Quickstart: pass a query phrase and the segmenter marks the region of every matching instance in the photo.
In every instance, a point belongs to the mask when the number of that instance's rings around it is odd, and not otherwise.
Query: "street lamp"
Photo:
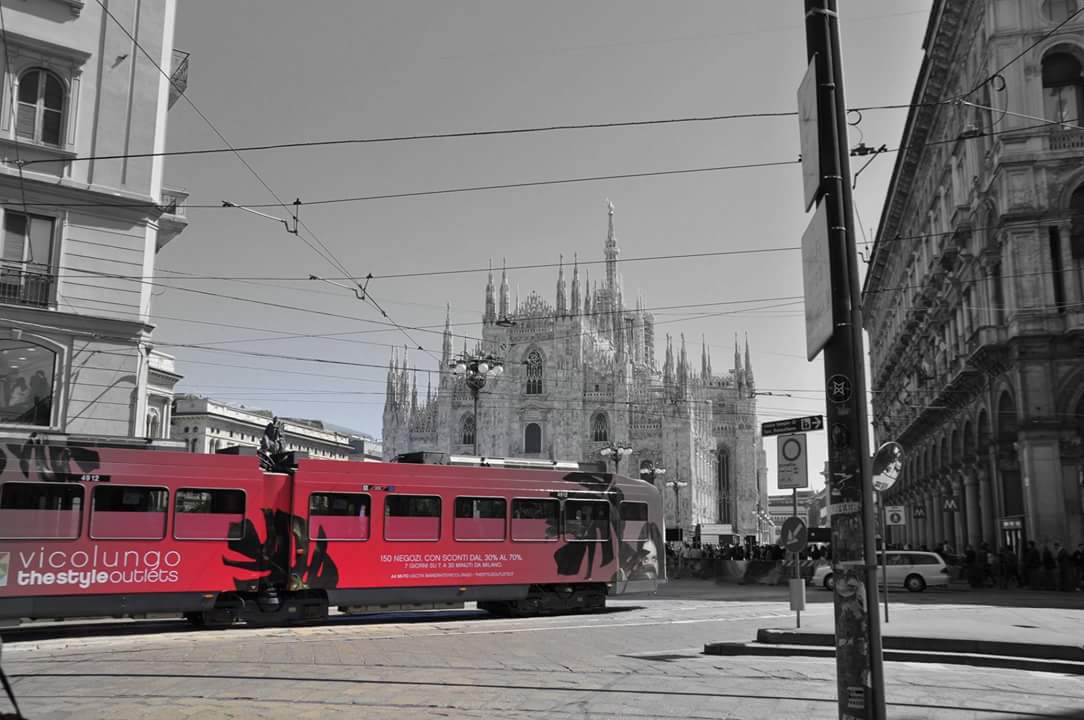
[[[600,454],[614,462],[614,473],[618,474],[619,465],[622,458],[632,453],[632,447],[619,445],[612,443],[608,445],[600,449]]]
[[[680,518],[680,504],[679,500],[680,488],[688,486],[688,482],[674,480],[672,481],[667,481],[665,486],[673,488],[675,497],[675,527],[681,527]]]
[[[652,461],[645,461],[639,471],[641,478],[649,482],[654,485],[656,477],[663,475],[667,472],[665,468],[657,466]]]
[[[502,361],[494,356],[489,354],[477,356],[465,354],[450,362],[454,375],[464,377],[466,385],[470,391],[473,399],[474,419],[475,424],[473,440],[473,454],[478,456],[478,437],[480,430],[478,411],[478,400],[479,392],[485,385],[488,378],[498,378],[504,370]]]

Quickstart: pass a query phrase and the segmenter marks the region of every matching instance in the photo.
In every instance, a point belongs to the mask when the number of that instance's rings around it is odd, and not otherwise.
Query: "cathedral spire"
[[[585,272],[585,291],[583,313],[586,316],[590,317],[594,311],[592,293],[588,268]]]
[[[386,388],[385,409],[387,409],[396,403],[394,379],[395,375],[396,349],[394,348],[389,360],[386,384]]]
[[[707,353],[706,336],[702,334],[702,346],[701,369],[701,379],[706,385],[710,380],[710,373],[708,367]]]
[[[611,306],[610,310],[617,310],[617,294],[618,290],[617,263],[619,252],[614,227],[614,205],[607,199],[608,211],[608,232],[604,249],[606,266],[606,288]]]
[[[441,371],[445,372],[451,360],[452,338],[450,323],[450,302],[446,306],[446,320],[443,335],[442,352]]]
[[[416,412],[418,408],[417,379],[417,371],[415,368],[412,372],[411,393],[411,410],[412,414]]]
[[[490,259],[489,267],[488,280],[486,285],[484,298],[485,302],[484,322],[494,322],[496,319],[496,304],[495,291],[493,282],[492,263]]]
[[[666,336],[666,352],[663,371],[664,381],[664,386],[668,389],[672,388],[674,381],[674,361],[671,337],[668,333]]]
[[[689,369],[685,338],[684,333],[681,333],[681,343],[680,354],[678,364],[678,380],[681,387],[687,387],[689,379]]]
[[[746,381],[751,390],[754,385],[754,379],[751,360],[748,336],[747,332],[745,335],[745,369]]]
[[[502,278],[500,288],[500,299],[499,314],[501,319],[509,317],[510,289],[507,277],[506,264],[506,260],[502,258]]]
[[[566,301],[566,289],[563,271],[563,255],[559,255],[559,270],[557,284],[556,309],[556,316],[561,317],[567,316],[568,312]]]
[[[573,277],[571,291],[571,314],[575,316],[580,314],[580,292],[578,266],[578,255],[574,253]]]

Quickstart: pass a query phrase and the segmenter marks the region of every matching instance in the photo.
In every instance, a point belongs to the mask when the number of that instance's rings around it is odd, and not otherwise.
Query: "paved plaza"
[[[811,657],[708,656],[702,653],[706,642],[753,640],[759,627],[794,627],[782,588],[722,586],[703,581],[678,581],[657,595],[615,599],[605,613],[526,619],[495,619],[474,611],[336,619],[318,626],[196,632],[174,621],[104,622],[89,626],[42,626],[5,633],[3,660],[28,718],[107,718],[117,720],[152,718],[696,718],[836,718],[834,659]],[[1084,718],[1084,675],[915,662],[886,662],[888,718]],[[1015,596],[946,591],[919,595],[893,594],[893,621],[909,627],[925,625],[943,633],[953,617],[984,618],[988,625],[1036,625],[1044,634],[1062,624],[1064,642],[1084,645],[1084,594],[1039,593],[1029,598],[1035,609],[1017,606]],[[830,594],[812,591],[802,623],[824,628],[831,616]]]

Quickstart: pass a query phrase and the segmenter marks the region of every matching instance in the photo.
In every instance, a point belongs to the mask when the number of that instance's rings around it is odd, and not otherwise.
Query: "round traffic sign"
[[[894,510],[887,513],[887,524],[892,525],[901,525],[905,524],[903,512],[898,510]]]
[[[783,524],[781,531],[780,541],[786,551],[795,553],[803,551],[807,544],[807,528],[805,522],[800,518],[795,515],[786,519]]]

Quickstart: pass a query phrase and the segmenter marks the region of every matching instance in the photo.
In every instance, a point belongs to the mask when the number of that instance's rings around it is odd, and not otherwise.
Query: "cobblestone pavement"
[[[606,613],[530,619],[491,619],[479,613],[432,614],[420,621],[339,619],[321,626],[196,632],[174,630],[128,635],[91,634],[35,640],[4,640],[4,665],[30,720],[71,717],[122,720],[150,718],[526,718],[836,718],[834,661],[814,658],[711,657],[700,654],[705,641],[750,640],[757,627],[794,618],[782,602],[710,599],[705,588],[695,600],[672,597],[615,600]],[[1084,718],[1084,678],[1078,676],[918,663],[886,663],[888,718]],[[897,613],[937,613],[938,604],[900,605]],[[831,613],[831,605],[814,605],[803,617]]]

